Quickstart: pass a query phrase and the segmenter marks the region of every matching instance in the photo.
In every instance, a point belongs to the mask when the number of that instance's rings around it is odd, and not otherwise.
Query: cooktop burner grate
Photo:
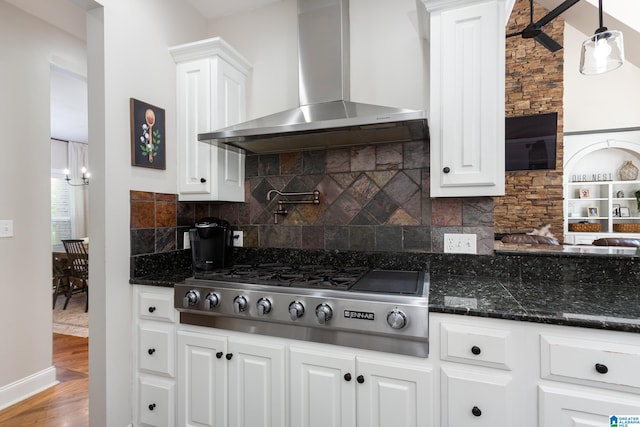
[[[276,264],[261,264],[257,265],[237,265],[227,268],[204,272],[195,272],[195,278],[201,279],[231,281],[246,283],[289,287],[346,290],[355,284],[369,269],[365,267],[356,267],[340,268],[328,266],[309,265],[295,266]]]

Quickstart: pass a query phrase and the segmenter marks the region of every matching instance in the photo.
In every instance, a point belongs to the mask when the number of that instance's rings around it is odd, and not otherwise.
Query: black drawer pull
[[[148,405],[148,409],[151,411],[153,411],[155,409],[156,405],[155,403]]]
[[[471,349],[471,352],[475,355],[479,355],[481,353],[481,349],[477,346],[473,346]]]
[[[154,354],[156,350],[154,348],[150,348],[149,350],[148,348],[148,353],[149,355],[153,355]]]
[[[608,372],[608,368],[606,365],[597,363],[595,365],[595,369],[598,373],[602,374],[606,374]]]
[[[344,376],[345,381],[349,382],[350,380],[351,382],[352,377],[350,373],[346,373]]]
[[[233,356],[233,354],[231,353],[227,353],[226,356],[225,356],[227,360],[231,360]]]
[[[481,416],[482,415],[482,411],[476,406],[475,405],[472,409],[472,414],[477,417]]]
[[[148,307],[149,314],[150,313],[154,313],[156,311],[156,307],[152,306]]]
[[[202,183],[206,183],[207,180],[205,178],[201,178],[200,181]]]
[[[448,167],[444,167],[443,170],[444,173],[447,174],[450,172],[450,168]]]
[[[359,375],[356,380],[359,384],[363,384],[365,381],[364,377],[363,375]]]
[[[217,351],[216,356],[218,359],[222,358],[223,354],[223,352],[218,352]]]

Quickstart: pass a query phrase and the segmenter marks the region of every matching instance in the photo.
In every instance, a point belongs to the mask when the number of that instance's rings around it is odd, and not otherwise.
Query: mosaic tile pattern
[[[474,233],[478,235],[478,254],[493,253],[493,199],[489,197],[430,199],[429,141],[407,142],[278,154],[248,155],[246,160],[245,203],[207,202],[178,202],[176,195],[131,191],[131,245],[132,255],[168,252],[184,248],[183,234],[199,219],[210,216],[224,219],[244,232],[244,247],[267,248],[320,249],[384,252],[443,252],[444,233]],[[279,200],[311,200],[311,196],[275,196],[268,200],[267,195],[272,189],[282,192],[309,192],[316,189],[320,192],[320,204],[285,204],[286,215],[274,215]]]

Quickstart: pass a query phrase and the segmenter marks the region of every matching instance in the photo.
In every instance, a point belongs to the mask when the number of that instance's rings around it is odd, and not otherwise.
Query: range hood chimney
[[[249,121],[198,136],[198,140],[217,145],[226,144],[241,148],[250,153],[274,153],[389,142],[398,142],[425,139],[428,131],[425,113],[421,111],[349,102],[349,49],[350,45],[349,28],[349,0],[298,0],[299,97],[300,107]]]

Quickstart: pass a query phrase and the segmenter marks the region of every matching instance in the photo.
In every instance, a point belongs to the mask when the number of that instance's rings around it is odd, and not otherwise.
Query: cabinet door
[[[229,375],[229,427],[279,427],[285,425],[285,355],[284,346],[258,343],[249,344],[240,338],[230,337],[229,342],[229,352],[232,356],[227,363]]]
[[[226,353],[226,337],[183,331],[178,331],[178,412],[179,426],[217,426],[222,427],[227,425],[227,405],[226,392],[227,388]]]
[[[504,27],[504,5],[496,0],[459,6],[460,2],[448,2],[454,6],[448,10],[437,10],[430,13],[430,93],[431,185],[431,197],[490,196],[504,194]],[[424,2],[428,9],[432,3],[441,8],[444,2]]]
[[[358,427],[425,427],[434,426],[433,413],[432,373],[431,369],[415,366],[403,366],[367,359],[359,358],[357,362],[357,384]]]
[[[178,163],[179,167],[178,186],[179,193],[183,194],[196,193],[210,193],[212,188],[211,177],[211,145],[198,141],[198,134],[211,130],[211,66],[209,58],[178,64]]]
[[[634,395],[612,392],[605,392],[595,389],[582,389],[558,387],[544,385],[539,387],[539,427],[589,427],[617,425],[610,422],[610,416],[640,416],[640,398]],[[638,423],[628,425],[638,425]]]
[[[290,406],[291,418],[290,425],[298,427],[354,427],[356,423],[356,408],[355,389],[356,383],[355,356],[347,354],[321,352],[307,349],[291,348],[290,353]]]
[[[511,377],[500,372],[453,369],[442,367],[441,372],[441,427],[456,427],[513,426],[517,425],[523,427],[530,425],[521,420],[513,420],[512,405],[509,399],[508,388]]]

